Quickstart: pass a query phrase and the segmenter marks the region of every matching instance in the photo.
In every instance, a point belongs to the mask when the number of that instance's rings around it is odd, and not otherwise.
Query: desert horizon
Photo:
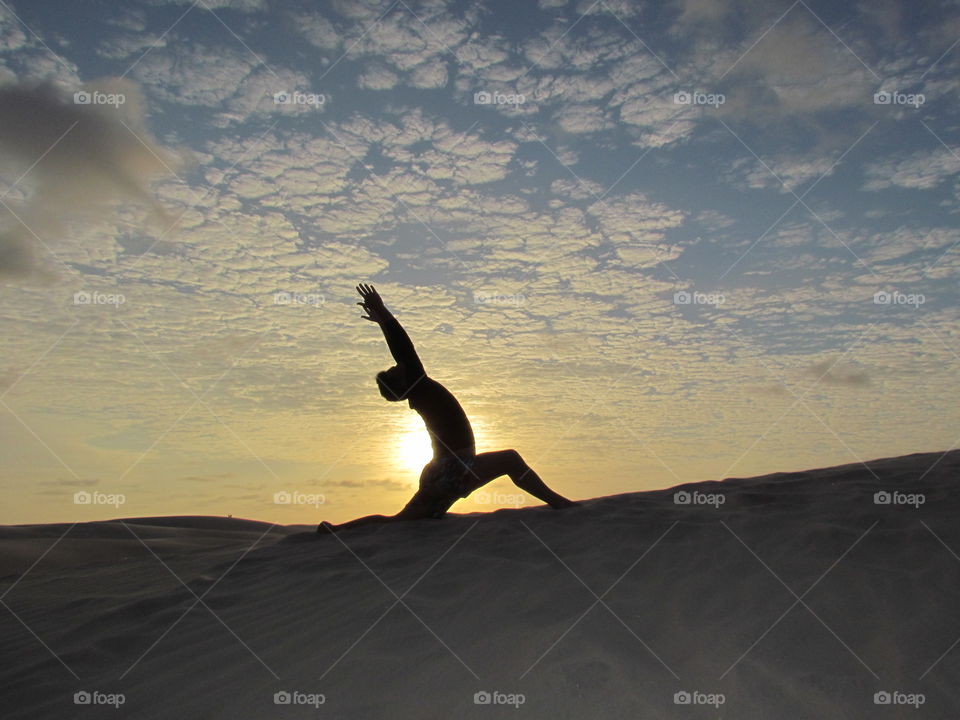
[[[748,718],[822,713],[833,717],[870,718],[895,709],[925,717],[945,717],[957,706],[959,625],[953,612],[960,573],[956,482],[960,451],[921,454],[752,478],[736,478],[593,499],[564,512],[528,507],[320,534],[310,525],[283,526],[239,518],[203,517],[130,518],[90,523],[0,527],[0,577],[9,583],[0,602],[38,635],[12,633],[1,651],[9,718],[94,717],[105,712],[136,718],[190,717],[477,717],[506,712],[545,718],[642,711],[652,717],[681,717],[708,710]]]

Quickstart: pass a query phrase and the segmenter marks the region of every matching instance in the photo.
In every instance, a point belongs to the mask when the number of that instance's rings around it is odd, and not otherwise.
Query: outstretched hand
[[[356,289],[364,301],[358,303],[366,314],[361,316],[364,319],[374,322],[379,323],[386,318],[387,311],[382,299],[373,286],[361,283]]]

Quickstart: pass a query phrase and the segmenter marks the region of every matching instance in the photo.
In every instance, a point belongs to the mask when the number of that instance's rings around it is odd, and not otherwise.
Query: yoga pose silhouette
[[[511,449],[477,454],[471,425],[460,404],[449,390],[428,376],[407,333],[386,307],[377,291],[371,285],[361,284],[356,288],[363,300],[358,303],[367,314],[360,316],[380,326],[396,365],[377,374],[376,381],[381,395],[388,401],[407,401],[409,406],[420,414],[431,438],[433,457],[421,473],[418,490],[404,508],[394,516],[370,515],[337,525],[322,521],[316,532],[333,531],[369,524],[440,517],[457,501],[498,477],[508,475],[518,487],[557,509],[578,504],[549,489],[516,450]]]

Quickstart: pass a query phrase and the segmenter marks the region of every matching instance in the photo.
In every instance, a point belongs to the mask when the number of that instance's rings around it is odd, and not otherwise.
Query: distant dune
[[[596,498],[566,512],[537,508],[471,514],[321,536],[302,526],[280,527],[251,520],[203,517],[134,518],[94,523],[0,527],[2,717],[7,718],[339,718],[375,720],[474,718],[810,718],[957,717],[960,712],[960,451],[912,455],[823,469],[686,485],[666,490]]]

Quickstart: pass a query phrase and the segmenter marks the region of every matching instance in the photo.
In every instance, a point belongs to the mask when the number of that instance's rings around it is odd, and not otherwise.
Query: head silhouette
[[[402,369],[397,366],[393,366],[387,370],[377,373],[376,378],[378,388],[382,397],[387,400],[393,402],[407,399],[407,397],[412,387]]]

